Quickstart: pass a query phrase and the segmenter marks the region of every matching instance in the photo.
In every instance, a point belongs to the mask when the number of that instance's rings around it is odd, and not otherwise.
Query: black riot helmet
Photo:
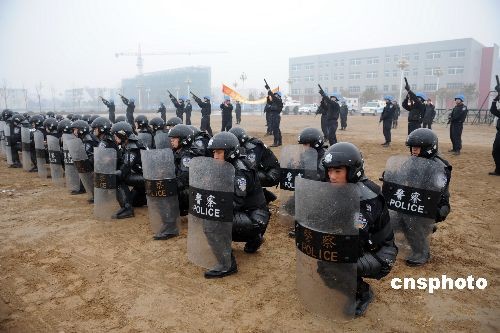
[[[324,167],[326,175],[326,179],[328,179],[328,169],[330,168],[343,166],[347,167],[347,183],[355,183],[361,180],[364,176],[364,161],[361,152],[354,144],[347,142],[340,142],[329,147],[325,153],[322,163]]]
[[[213,151],[217,149],[224,149],[224,160],[230,162],[236,159],[240,156],[240,147],[238,138],[233,134],[229,132],[220,132],[211,138],[208,143],[207,149],[209,149],[213,155]]]
[[[56,120],[59,121],[63,120],[64,118],[61,114],[57,114],[55,117]]]
[[[168,134],[169,137],[178,138],[179,138],[179,145],[182,147],[189,147],[192,143],[194,138],[194,134],[191,128],[190,128],[186,125],[182,124],[178,124],[171,128]]]
[[[84,116],[83,114],[81,119],[85,121],[90,125],[91,124],[90,119],[93,116],[89,114],[85,114]]]
[[[90,127],[86,121],[82,120],[77,120],[73,122],[72,121],[71,128],[74,129],[72,130],[77,129],[79,138],[83,138],[86,135],[90,133]]]
[[[72,121],[82,120],[82,116],[78,114],[74,114],[72,118]]]
[[[173,117],[169,119],[168,119],[166,123],[166,126],[170,128],[171,128],[179,124],[182,124],[182,119],[178,117]]]
[[[32,128],[38,129],[42,129],[43,127],[44,118],[42,115],[38,114],[32,116],[29,121],[32,126]]]
[[[193,135],[195,139],[201,132],[201,130],[197,127],[193,125],[186,125],[193,131]]]
[[[48,131],[52,133],[56,132],[57,131],[58,121],[54,118],[50,117],[46,119],[45,119],[43,123],[43,127]]]
[[[72,113],[69,114],[65,117],[71,121],[73,121],[74,114],[70,114]]]
[[[251,138],[246,132],[243,128],[238,127],[234,127],[229,130],[230,133],[234,134],[237,138],[241,146],[242,146]]]
[[[324,143],[324,139],[322,134],[319,129],[313,128],[306,128],[299,134],[298,139],[298,143],[301,144],[309,144],[312,148],[317,149],[319,149],[323,147]]]
[[[123,141],[127,140],[131,140],[136,141],[138,140],[137,136],[134,133],[131,125],[125,121],[121,121],[116,123],[111,127],[111,134],[115,135]]]
[[[139,129],[144,129],[148,128],[149,124],[149,122],[146,116],[142,115],[140,115],[135,118],[135,122],[137,123]]]
[[[98,117],[91,123],[91,127],[93,130],[98,128],[99,134],[109,134],[111,130],[112,124],[110,120],[104,117]]]
[[[159,117],[155,117],[149,121],[149,124],[152,128],[154,132],[158,131],[163,129],[165,125],[165,123],[163,119]]]
[[[418,128],[410,133],[407,138],[406,142],[406,146],[410,147],[410,153],[412,147],[421,147],[419,157],[430,158],[434,157],[438,152],[438,138],[436,134],[432,130],[425,128]]]
[[[20,126],[24,119],[23,115],[15,113],[10,120],[14,126]]]
[[[67,134],[71,134],[72,132],[72,126],[71,128],[72,123],[71,120],[67,119],[63,119],[58,123],[57,128],[58,132]]]
[[[2,116],[0,120],[7,121],[14,115],[14,112],[12,110],[6,109],[2,111]]]
[[[92,115],[89,120],[89,125],[91,125],[93,121],[100,117],[99,115]]]
[[[55,113],[52,111],[48,111],[46,114],[46,118],[55,118]]]
[[[122,122],[122,121],[126,121],[126,117],[123,115],[119,116],[115,118],[115,123]]]

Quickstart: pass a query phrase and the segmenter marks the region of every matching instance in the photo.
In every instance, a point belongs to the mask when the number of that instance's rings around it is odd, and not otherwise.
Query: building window
[[[406,53],[408,54],[406,54],[401,58],[408,61],[410,60],[410,54]]]
[[[305,76],[304,79],[304,81],[314,81],[314,77],[312,76]]]
[[[355,73],[349,73],[349,79],[361,79],[361,73],[357,72]]]
[[[415,68],[413,70],[413,76],[418,76],[418,70],[419,69]]]
[[[305,88],[304,93],[306,94],[304,95],[309,95],[313,94],[313,88]]]
[[[389,70],[385,70],[384,73],[384,77],[390,77],[390,71]]]
[[[447,83],[447,88],[450,89],[459,89],[463,88],[463,83]]]
[[[397,91],[397,85],[392,85],[391,87],[391,91]]]
[[[390,63],[391,59],[391,57],[387,55],[386,54],[385,61],[386,63]]]
[[[343,80],[344,78],[344,74],[342,73],[334,73],[333,75],[333,79],[336,80]]]
[[[395,61],[393,62],[398,62],[399,58],[399,56],[398,55],[394,55],[393,60]]]
[[[398,70],[393,70],[393,77],[397,77],[398,75]]]
[[[292,83],[299,82],[300,81],[300,77],[292,77],[290,78],[292,82]]]
[[[300,89],[292,89],[292,95],[299,95],[300,93]]]
[[[319,68],[328,68],[329,66],[329,62],[327,61],[321,61],[323,62],[319,62]]]
[[[436,68],[427,68],[426,67],[424,76],[437,76],[437,74],[442,74],[441,69],[438,67],[434,67]]]
[[[375,85],[369,85],[364,88],[367,90],[378,91],[378,87]]]
[[[383,91],[386,92],[390,91],[389,90],[389,85],[384,85],[383,87]]]
[[[338,67],[344,66],[344,59],[340,59],[338,60],[334,60],[334,67],[340,66]]]
[[[424,91],[436,91],[437,89],[437,84],[424,84]]]
[[[374,64],[378,64],[379,62],[379,58],[377,57],[370,57],[372,58],[367,58],[367,64],[369,65]]]
[[[455,50],[451,50],[449,55],[452,59],[453,58],[465,57],[465,49],[457,49]]]
[[[290,68],[291,71],[296,71],[300,70],[301,66],[302,65],[297,64],[295,65],[291,65]]]
[[[354,59],[350,59],[350,65],[357,66],[357,65],[361,65],[361,60],[360,58],[356,58]]]
[[[306,70],[310,70],[314,69],[314,64],[312,63],[308,63],[304,65],[304,69]]]
[[[360,91],[360,86],[349,86],[348,91],[351,93],[359,93]]]
[[[441,53],[436,51],[431,51],[433,52],[427,52],[426,55],[426,59],[430,60],[437,59],[441,58]]]
[[[320,74],[319,77],[319,81],[327,81],[329,79],[329,75],[327,74]]]
[[[448,67],[448,74],[452,75],[463,74],[464,72],[464,67],[462,66],[459,66],[455,67]]]
[[[414,60],[419,60],[419,53],[414,53]]]
[[[403,76],[408,77],[410,73],[411,72],[407,69],[403,71]]]
[[[366,78],[369,79],[374,79],[378,77],[378,72],[367,72],[366,74]]]

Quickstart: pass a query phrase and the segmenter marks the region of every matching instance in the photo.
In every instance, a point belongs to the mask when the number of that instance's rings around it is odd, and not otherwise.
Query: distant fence
[[[468,112],[467,117],[465,121],[466,124],[475,125],[482,125],[480,124],[490,125],[493,123],[495,116],[491,114],[490,110],[481,109],[483,110],[473,109],[469,109]],[[436,116],[433,122],[444,124],[448,123],[448,118],[451,113],[452,109],[436,109]]]

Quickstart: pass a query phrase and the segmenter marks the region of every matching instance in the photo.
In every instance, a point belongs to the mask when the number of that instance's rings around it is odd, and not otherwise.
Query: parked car
[[[298,110],[298,114],[306,114],[310,115],[311,114],[315,114],[318,108],[318,104],[314,103],[312,104],[306,104],[299,108]]]
[[[363,117],[366,114],[376,116],[377,114],[381,114],[385,105],[386,104],[382,101],[369,101],[366,105],[362,107],[361,112],[360,112]]]
[[[294,114],[298,114],[300,105],[300,102],[292,99],[292,98],[288,96],[284,96],[283,103],[284,103],[282,113],[284,114],[282,115]]]

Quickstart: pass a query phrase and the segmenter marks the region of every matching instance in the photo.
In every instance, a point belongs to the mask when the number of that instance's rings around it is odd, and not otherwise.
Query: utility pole
[[[189,99],[190,97],[190,85],[192,82],[189,77],[185,80],[185,82],[187,85],[187,93],[186,98]]]
[[[408,61],[402,57],[401,58],[398,62],[397,66],[400,70],[401,71],[400,80],[400,87],[399,98],[398,102],[401,103],[402,93],[403,88],[403,84],[404,70],[410,66]]]
[[[242,89],[244,89],[244,83],[246,79],[247,81],[247,76],[245,72],[243,72],[240,77],[240,79],[242,82]],[[244,110],[244,103],[240,103],[243,105],[241,105],[242,109],[242,113]]]
[[[53,87],[51,87],[52,98],[53,106],[53,112],[57,111],[56,110],[55,105],[55,88]]]
[[[41,112],[41,94],[42,86],[42,82],[40,82],[38,86],[35,86],[35,88],[37,93],[39,108],[40,114]]]

